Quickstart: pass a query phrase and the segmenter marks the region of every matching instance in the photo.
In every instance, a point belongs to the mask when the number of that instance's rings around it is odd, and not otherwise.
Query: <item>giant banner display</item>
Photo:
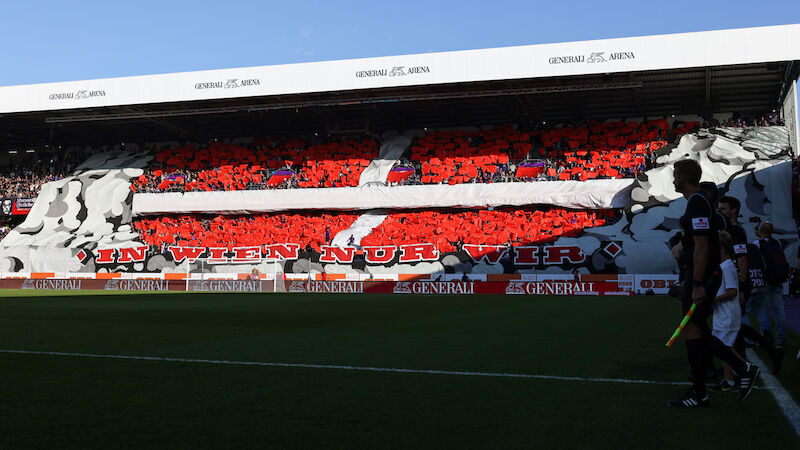
[[[679,229],[678,221],[687,202],[673,187],[672,164],[687,157],[698,161],[703,171],[703,181],[715,182],[723,195],[731,195],[741,200],[740,218],[751,241],[758,221],[768,220],[774,224],[774,236],[782,242],[788,260],[794,265],[798,243],[791,202],[791,151],[788,128],[777,126],[759,128],[716,128],[685,135],[678,142],[659,150],[657,165],[634,180],[621,180],[631,186],[625,193],[625,206],[620,209],[619,220],[609,225],[586,228],[572,236],[553,236],[551,241],[541,245],[493,246],[470,240],[469,235],[447,252],[426,241],[398,246],[388,242],[361,248],[334,240],[338,245],[322,246],[318,251],[289,242],[266,242],[255,247],[219,248],[176,246],[157,248],[146,245],[132,228],[134,195],[130,188],[131,179],[140,176],[152,155],[145,152],[111,152],[95,155],[76,176],[45,184],[24,222],[9,232],[0,243],[0,272],[63,272],[190,273],[203,274],[248,273],[255,269],[262,273],[318,273],[384,276],[392,274],[645,274],[677,272],[677,266],[666,243]],[[460,186],[414,186],[432,192],[456,188]],[[548,204],[562,207],[558,195],[551,195]],[[451,197],[453,207],[464,204],[456,195]],[[539,183],[516,183],[520,189]]]
[[[798,81],[794,80],[784,100],[782,110],[785,125],[789,136],[790,144],[796,156],[800,155],[800,147],[798,147],[798,143],[800,143],[800,124],[798,115],[797,82]]]
[[[363,210],[383,208],[426,208],[449,207],[469,208],[492,206],[521,206],[535,204],[557,204],[563,207],[579,209],[604,209],[625,207],[629,198],[628,192],[633,179],[603,179],[582,181],[541,181],[530,183],[485,183],[446,185],[379,186],[369,185],[356,187],[272,190],[268,191],[230,191],[174,193],[144,193],[135,195],[133,201],[133,215],[144,215],[198,213],[247,214],[281,211],[288,209],[349,210]]]

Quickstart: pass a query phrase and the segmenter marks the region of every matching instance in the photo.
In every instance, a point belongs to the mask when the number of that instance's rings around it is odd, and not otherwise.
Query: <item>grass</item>
[[[767,390],[758,390],[743,404],[735,394],[712,393],[712,408],[700,410],[677,410],[666,407],[665,401],[684,392],[682,386],[355,371],[105,359],[0,353],[0,448],[39,447],[92,448],[96,447],[427,448],[684,448],[689,446],[736,449],[770,444],[770,448],[799,448],[800,441]],[[93,295],[12,291],[0,294],[0,348],[6,349],[252,361],[537,374],[564,376],[682,381],[688,372],[683,344],[667,349],[663,345],[681,317],[678,302],[668,297],[619,297],[437,296],[163,293],[159,295],[99,292]],[[779,380],[799,399],[800,367],[788,352]],[[797,350],[798,335],[790,336],[790,347]]]

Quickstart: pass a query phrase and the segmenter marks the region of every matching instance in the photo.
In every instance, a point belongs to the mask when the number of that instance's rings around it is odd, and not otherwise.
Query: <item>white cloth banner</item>
[[[792,147],[794,156],[800,155],[800,128],[798,122],[797,88],[797,82],[795,79],[783,103],[783,116],[785,125],[789,134],[789,142]]]
[[[628,190],[634,179],[609,179],[605,180],[573,181],[550,181],[480,184],[393,186],[370,186],[335,188],[267,190],[261,191],[229,191],[174,193],[143,193],[133,195],[133,216],[165,214],[199,213],[246,214],[294,210],[362,210],[386,208],[406,209],[410,208],[514,206],[541,204],[580,209],[622,208],[629,202]]]

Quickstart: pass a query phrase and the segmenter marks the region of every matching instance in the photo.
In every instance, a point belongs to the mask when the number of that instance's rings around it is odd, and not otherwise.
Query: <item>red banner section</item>
[[[630,291],[621,291],[616,283],[604,281],[596,282],[565,280],[489,282],[477,281],[401,281],[397,282],[369,281],[332,281],[282,280],[278,282],[261,280],[199,280],[179,281],[172,280],[116,279],[107,280],[85,279],[1,279],[0,289],[65,290],[156,291],[241,292],[275,292],[276,283],[279,292],[335,294],[362,294],[367,293],[386,294],[435,295],[569,295],[631,295]]]

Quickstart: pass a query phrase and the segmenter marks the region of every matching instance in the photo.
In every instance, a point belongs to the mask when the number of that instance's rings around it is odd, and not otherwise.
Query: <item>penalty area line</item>
[[[0,349],[1,354],[35,355],[86,358],[170,362],[220,365],[239,366],[254,366],[267,367],[317,369],[392,373],[484,377],[568,381],[609,383],[683,386],[691,384],[687,382],[659,381],[653,380],[594,377],[579,377],[518,373],[443,370],[429,369],[415,369],[342,365],[270,362],[200,359],[150,356],[104,354],[44,351]]]

